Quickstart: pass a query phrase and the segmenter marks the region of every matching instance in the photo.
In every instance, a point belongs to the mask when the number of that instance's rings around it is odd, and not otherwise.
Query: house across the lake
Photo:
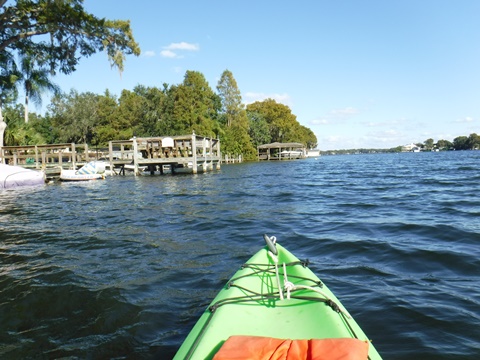
[[[412,143],[407,145],[402,146],[402,151],[405,152],[419,152],[421,150],[419,146],[415,144]]]

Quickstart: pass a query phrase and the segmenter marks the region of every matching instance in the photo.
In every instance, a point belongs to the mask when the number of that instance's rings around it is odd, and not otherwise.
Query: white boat
[[[111,167],[110,164],[111,163],[105,162],[105,170],[104,175],[107,176],[111,176],[118,175],[118,174],[115,170],[115,166]]]
[[[125,164],[124,167],[125,170],[128,170],[133,172],[135,169],[135,165],[133,164]],[[140,173],[143,172],[147,171],[148,167],[146,166],[138,166],[138,170]]]
[[[37,171],[23,168],[19,166],[15,166],[3,164],[0,164],[0,189],[10,189],[18,187],[40,185],[45,184],[45,173],[42,171]]]
[[[304,156],[304,152],[303,151],[289,150],[291,151],[286,150],[284,152],[283,150],[280,154],[282,158],[289,158],[293,159],[300,158]]]
[[[105,179],[105,163],[101,161],[93,161],[88,163],[78,170],[67,170],[61,169],[60,180],[65,181],[85,181],[94,180]]]
[[[315,149],[310,149],[308,150],[307,151],[307,157],[312,157],[317,158],[321,156],[320,151],[321,150]]]
[[[65,181],[81,181],[98,180],[103,179],[106,177],[102,174],[78,174],[78,170],[63,170],[62,168],[60,176],[60,180]]]

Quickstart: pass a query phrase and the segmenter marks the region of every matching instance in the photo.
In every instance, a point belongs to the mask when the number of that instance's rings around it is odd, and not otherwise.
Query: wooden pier
[[[120,168],[120,173],[125,174],[127,167],[132,170],[135,175],[139,175],[143,168],[152,174],[157,171],[163,174],[165,170],[173,173],[180,172],[190,172],[195,174],[199,171],[205,172],[209,170],[220,169],[221,164],[220,140],[199,136],[194,133],[192,135],[182,136],[134,138],[129,140],[109,141],[109,161],[111,169]]]
[[[16,165],[31,169],[44,170],[48,177],[57,177],[62,169],[76,169],[91,161],[103,161],[110,166],[110,170],[114,173],[125,175],[127,171],[131,171],[135,176],[140,174],[145,170],[151,174],[167,172],[171,173],[188,172],[194,174],[220,168],[221,164],[220,140],[193,134],[193,135],[133,138],[128,140],[120,140],[110,141],[108,149],[89,148],[87,144],[80,145],[73,143],[21,146],[5,146],[0,149],[0,163]]]

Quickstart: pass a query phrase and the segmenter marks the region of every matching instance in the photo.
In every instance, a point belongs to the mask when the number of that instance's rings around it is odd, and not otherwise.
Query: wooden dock
[[[220,140],[193,134],[193,135],[133,138],[128,140],[120,140],[110,141],[108,149],[89,148],[87,144],[80,145],[73,143],[21,146],[3,146],[0,151],[0,162],[32,169],[45,170],[48,179],[59,176],[61,169],[77,169],[91,161],[103,161],[108,164],[113,173],[125,175],[129,170],[136,176],[145,171],[150,174],[161,173],[174,173],[185,172],[194,174],[220,168],[222,160],[220,149]]]
[[[204,172],[215,169],[220,169],[221,164],[220,140],[201,136],[194,134],[185,136],[133,138],[127,141],[109,141],[109,156],[108,160],[111,168],[120,168],[120,172],[125,174],[127,167],[132,170],[135,175],[139,175],[143,168],[152,174],[158,171],[163,174],[165,170],[173,173],[180,172],[190,172],[194,174],[200,171]]]
[[[14,146],[5,146],[0,149],[0,163],[13,165],[35,170],[43,170],[48,180],[59,176],[62,169],[76,169],[90,161],[95,160],[97,155],[96,151],[89,149],[88,144],[63,143],[61,144],[54,144]]]

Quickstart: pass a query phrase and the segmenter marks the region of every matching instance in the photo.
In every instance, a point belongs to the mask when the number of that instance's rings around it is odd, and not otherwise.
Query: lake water
[[[82,183],[58,183],[43,187],[0,191],[0,359],[170,359],[201,313],[229,277],[263,245],[263,233],[276,236],[279,242],[300,258],[309,258],[312,269],[333,291],[363,328],[385,359],[480,359],[480,151],[466,152],[415,153],[333,156],[295,161],[224,165],[220,170],[197,175],[108,177],[105,181]]]

